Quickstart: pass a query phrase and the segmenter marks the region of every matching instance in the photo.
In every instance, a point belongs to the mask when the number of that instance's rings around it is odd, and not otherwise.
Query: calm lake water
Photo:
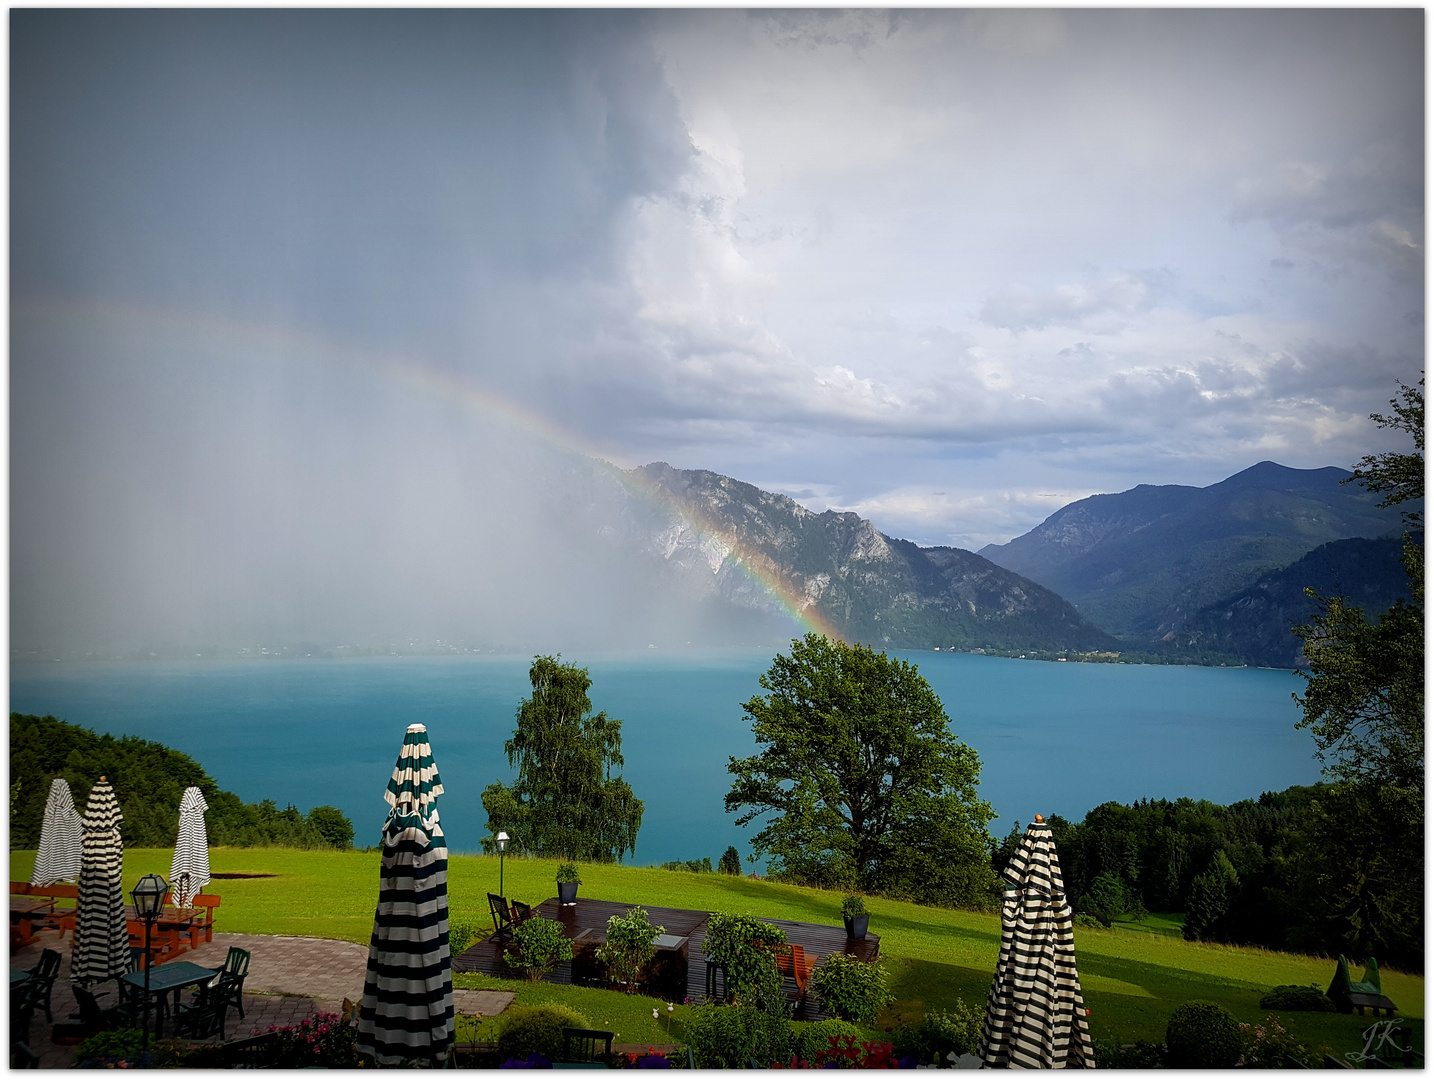
[[[18,665],[11,669],[11,710],[49,715],[103,732],[157,740],[195,757],[219,784],[247,801],[339,806],[354,822],[358,843],[374,843],[386,809],[382,794],[409,722],[426,723],[446,791],[438,806],[452,851],[479,851],[486,819],[479,796],[489,782],[512,779],[501,744],[511,736],[517,704],[528,692],[528,658],[403,658],[335,660]],[[956,735],[976,749],[983,763],[982,793],[1000,815],[990,828],[999,835],[1040,811],[1078,819],[1102,801],[1185,796],[1228,802],[1320,778],[1309,734],[1292,727],[1300,715],[1290,696],[1304,681],[1284,671],[1034,662],[961,654],[905,653],[941,697]],[[772,650],[714,650],[608,658],[564,657],[590,668],[593,706],[623,721],[624,774],[646,806],[635,863],[719,856],[733,842],[747,856],[744,834],[723,811],[727,759],[756,751],[739,704],[760,692],[758,677],[771,664]]]

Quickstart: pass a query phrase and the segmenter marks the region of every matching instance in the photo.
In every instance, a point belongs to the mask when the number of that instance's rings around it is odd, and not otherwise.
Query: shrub
[[[1288,1059],[1292,1058],[1309,1068],[1318,1067],[1320,1055],[1298,1041],[1282,1026],[1277,1018],[1271,1014],[1263,1025],[1239,1024],[1239,1028],[1245,1044],[1243,1052],[1237,1063],[1248,1068],[1272,1069],[1289,1067]]]
[[[1095,916],[1087,914],[1075,914],[1072,919],[1073,926],[1091,929],[1110,929]]]
[[[1167,1026],[1166,1043],[1170,1067],[1176,1068],[1229,1068],[1235,1065],[1243,1050],[1243,1041],[1238,1022],[1226,1009],[1210,1001],[1190,1001],[1177,1007]]]
[[[371,1063],[368,1057],[360,1058],[356,1052],[357,1024],[352,1022],[345,1023],[337,1013],[317,1013],[295,1025],[280,1028],[272,1026],[268,1029],[278,1033],[277,1068],[293,1069],[309,1067],[336,1068],[355,1068],[360,1062]]]
[[[736,1004],[754,1007],[784,1018],[791,1009],[782,991],[782,982],[770,947],[786,942],[785,931],[751,916],[720,913],[712,913],[709,918],[705,941],[706,958],[725,969],[727,990]]]
[[[581,884],[575,864],[569,863],[563,863],[558,866],[556,870],[556,881],[559,883],[576,883]]]
[[[112,1067],[120,1062],[133,1063],[141,1056],[142,1034],[138,1028],[102,1032],[84,1040],[77,1048],[74,1061],[78,1064],[91,1064],[97,1067]]]
[[[843,1020],[870,1025],[874,1023],[877,1012],[894,999],[887,990],[887,973],[882,963],[867,963],[845,953],[832,953],[813,973],[811,983],[827,1008]]]
[[[606,945],[596,951],[596,959],[607,967],[607,976],[610,982],[627,984],[627,992],[632,993],[636,991],[638,979],[643,969],[656,954],[655,938],[664,931],[664,927],[651,925],[646,909],[635,905],[625,916],[615,915],[608,920]]]
[[[1091,1039],[1097,1069],[1160,1069],[1164,1067],[1166,1055],[1164,1045],[1142,1041],[1119,1045],[1104,1042],[1097,1039]]]
[[[454,919],[450,915],[449,926],[449,946],[451,956],[456,957],[460,955],[476,940],[483,936],[484,930],[482,926],[467,918]]]
[[[1120,878],[1109,874],[1100,874],[1091,884],[1089,897],[1082,899],[1081,906],[1108,919],[1114,919],[1123,914],[1128,904],[1126,889]]]
[[[705,857],[699,860],[675,860],[662,863],[659,868],[672,871],[685,871],[697,873],[710,873],[714,871],[710,857]]]
[[[512,951],[504,954],[505,963],[512,967],[524,969],[530,982],[540,981],[543,975],[554,968],[558,963],[573,959],[573,950],[571,944],[563,935],[561,926],[557,921],[541,918],[534,918],[524,922],[513,931],[512,942]]]
[[[934,1057],[944,1063],[947,1055],[953,1053],[959,1056],[976,1052],[983,1015],[957,999],[952,1010],[933,1009],[925,1013],[919,1022],[899,1028],[893,1035],[893,1042],[896,1052],[902,1056],[911,1056],[924,1064],[931,1063]]]
[[[564,1051],[563,1029],[567,1027],[591,1028],[592,1024],[585,1016],[568,1006],[550,1005],[526,1007],[510,1007],[505,1015],[506,1019],[497,1040],[498,1059],[505,1061],[514,1058],[524,1058],[536,1053],[552,1061],[560,1060]]]
[[[833,1039],[841,1039],[847,1036],[860,1040],[862,1036],[861,1030],[848,1022],[836,1019],[830,1019],[816,1023],[802,1025],[800,1030],[794,1034],[792,1052],[801,1060],[813,1064],[819,1054],[831,1048]]]
[[[724,1007],[710,1004],[693,1007],[687,1020],[686,1033],[697,1067],[704,1069],[729,1068],[746,1068],[750,1057],[765,1066],[778,1063],[785,1064],[791,1057],[790,1028],[783,1018],[758,1009],[740,1006]]]
[[[856,894],[847,894],[842,900],[842,913],[845,918],[853,918],[866,912],[863,898]]]
[[[1293,985],[1282,985],[1276,987],[1268,994],[1261,998],[1259,1004],[1261,1009],[1288,1011],[1320,1011],[1331,1012],[1336,1011],[1334,1004],[1316,985],[1303,986]]]

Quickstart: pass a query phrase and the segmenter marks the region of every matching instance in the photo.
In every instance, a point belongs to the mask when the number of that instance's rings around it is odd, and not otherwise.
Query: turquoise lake
[[[103,732],[157,740],[195,757],[219,785],[251,803],[269,797],[282,806],[335,805],[353,819],[359,844],[375,843],[386,809],[382,794],[409,722],[426,723],[446,791],[438,806],[452,851],[477,851],[486,826],[480,791],[493,780],[512,778],[501,745],[512,733],[517,703],[528,694],[527,657],[393,657],[368,659],[25,665],[11,667],[11,710],[53,716]],[[998,836],[1040,811],[1077,820],[1103,801],[1186,796],[1225,803],[1320,779],[1311,736],[1293,727],[1300,714],[1291,697],[1304,680],[1280,670],[1032,662],[963,654],[905,653],[940,695],[956,735],[977,750],[983,764],[981,791],[1000,816],[990,827]],[[749,855],[743,832],[723,810],[727,759],[756,752],[740,703],[759,693],[758,677],[772,662],[772,650],[712,650],[599,658],[564,656],[590,669],[593,707],[623,721],[624,774],[646,806],[635,863],[719,856],[730,843]]]

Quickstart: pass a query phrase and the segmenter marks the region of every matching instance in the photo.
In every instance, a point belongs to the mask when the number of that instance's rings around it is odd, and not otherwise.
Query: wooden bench
[[[34,886],[27,882],[10,881],[10,893],[12,897],[11,909],[11,947],[21,947],[35,940],[35,933],[41,929],[59,929],[62,937],[66,932],[73,933],[75,925],[78,885],[59,883],[43,886]]]

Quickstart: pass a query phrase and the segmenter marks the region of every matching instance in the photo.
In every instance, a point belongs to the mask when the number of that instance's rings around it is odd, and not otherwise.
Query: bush
[[[1141,1041],[1119,1045],[1104,1042],[1097,1039],[1091,1039],[1097,1069],[1131,1069],[1150,1070],[1164,1068],[1166,1055],[1164,1045]]]
[[[1110,929],[1095,916],[1087,914],[1075,914],[1072,919],[1073,926],[1091,929]]]
[[[96,1067],[110,1067],[121,1062],[133,1063],[141,1056],[142,1034],[138,1028],[102,1032],[84,1040],[77,1048],[74,1061],[79,1065],[92,1064]]]
[[[338,809],[327,805],[313,807],[309,815],[309,822],[329,846],[342,850],[351,849],[354,835],[353,823]]]
[[[596,960],[607,966],[607,978],[614,983],[625,983],[628,993],[635,993],[641,972],[656,954],[655,938],[664,931],[664,927],[651,925],[646,909],[635,905],[625,916],[615,915],[608,920],[606,945],[596,951]]]
[[[684,871],[698,873],[710,873],[714,871],[710,857],[705,857],[699,860],[675,860],[662,863],[659,868],[664,870],[677,871]]]
[[[1316,985],[1303,986],[1293,985],[1282,985],[1276,987],[1268,994],[1261,998],[1259,1004],[1261,1009],[1288,1011],[1318,1011],[1331,1012],[1336,1011],[1334,1004]]]
[[[585,1016],[568,1006],[550,1005],[551,1006],[510,1007],[505,1015],[506,1019],[497,1040],[498,1058],[504,1062],[512,1058],[524,1058],[535,1053],[553,1061],[561,1060],[564,1050],[563,1028],[567,1027],[592,1028],[592,1023]]]
[[[769,947],[785,943],[785,932],[752,916],[712,913],[709,918],[704,945],[706,958],[725,969],[727,990],[735,1004],[751,1006],[781,1017],[788,1015],[790,1006],[782,992],[782,980]]]
[[[1238,1024],[1245,1046],[1237,1064],[1249,1068],[1272,1069],[1289,1067],[1289,1059],[1293,1058],[1307,1068],[1316,1068],[1320,1061],[1320,1055],[1295,1039],[1280,1023],[1276,1017],[1270,1015],[1263,1025]]]
[[[466,918],[455,919],[450,914],[449,927],[449,941],[450,955],[456,957],[460,955],[476,940],[480,939],[484,935],[485,929],[482,925]]]
[[[509,966],[525,970],[530,982],[539,982],[544,974],[562,962],[573,959],[573,950],[571,944],[563,935],[561,926],[557,921],[541,918],[534,918],[524,922],[512,932],[512,952],[504,953],[504,960]]]
[[[277,1068],[296,1069],[310,1067],[335,1068],[355,1068],[362,1062],[371,1064],[373,1060],[365,1056],[361,1059],[356,1051],[357,1026],[354,1022],[345,1023],[337,1013],[317,1013],[297,1024],[280,1028],[272,1026],[268,1029],[278,1034]]]
[[[921,1064],[930,1064],[935,1057],[944,1063],[947,1055],[953,1053],[958,1056],[976,1052],[983,1016],[958,998],[952,1011],[934,1009],[925,1013],[919,1022],[899,1028],[893,1035],[893,1044],[898,1055],[914,1057]]]
[[[816,1023],[802,1025],[800,1030],[794,1034],[792,1051],[799,1059],[808,1063],[814,1063],[819,1054],[830,1049],[832,1044],[831,1040],[850,1036],[858,1040],[862,1038],[862,1031],[854,1025],[838,1019],[830,1019]]]
[[[749,1056],[764,1066],[788,1063],[792,1052],[789,1024],[782,1018],[758,1009],[739,1006],[700,1005],[691,1009],[686,1026],[687,1041],[692,1049],[697,1067],[702,1069],[747,1068]]]
[[[1226,1009],[1210,1001],[1190,1001],[1178,1006],[1167,1025],[1166,1043],[1170,1067],[1205,1069],[1234,1067],[1245,1045],[1238,1022]]]
[[[874,1023],[877,1011],[894,1000],[887,990],[887,973],[882,963],[867,963],[845,953],[832,953],[813,973],[811,982],[818,995],[829,1010],[844,1020],[870,1025]]]

